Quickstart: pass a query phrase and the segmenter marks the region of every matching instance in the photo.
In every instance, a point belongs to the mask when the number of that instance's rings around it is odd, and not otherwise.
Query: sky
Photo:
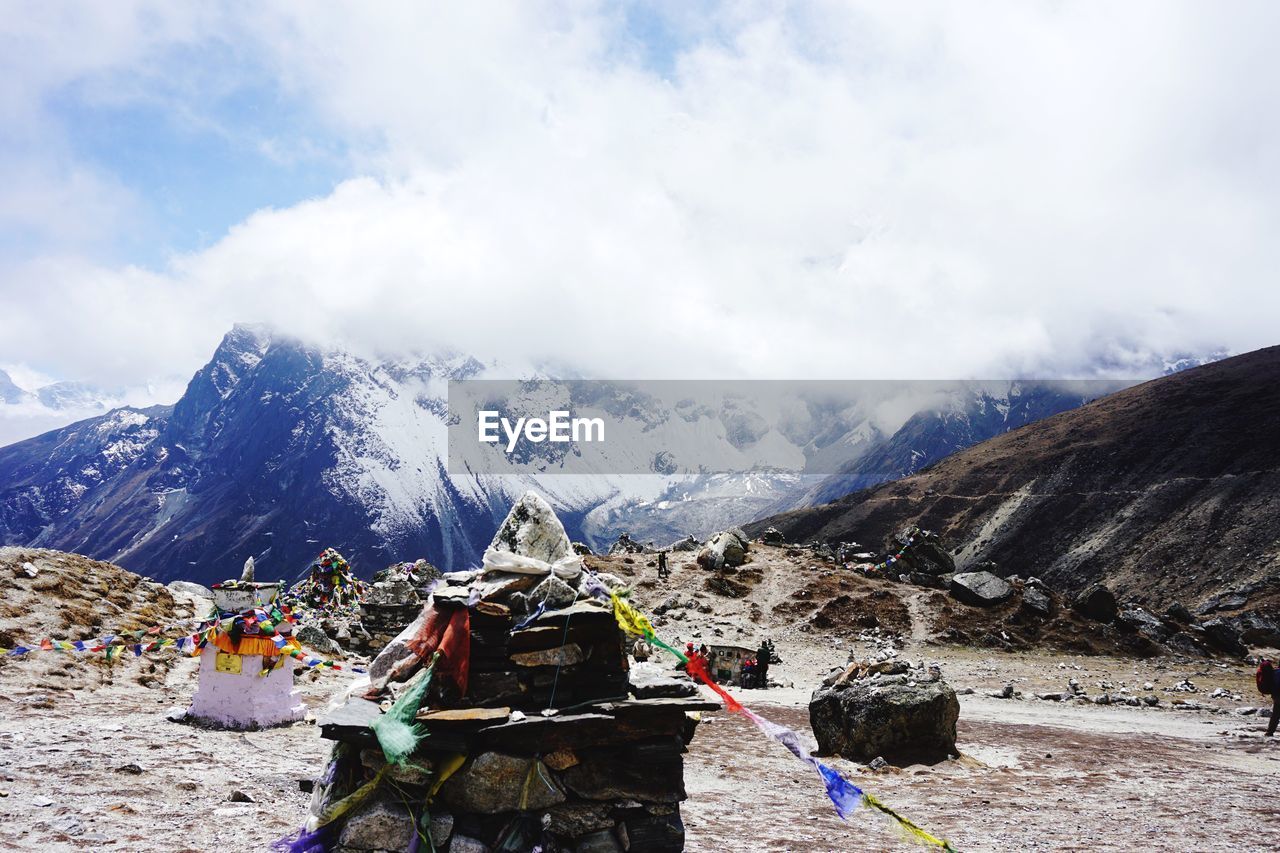
[[[452,349],[507,363],[549,364],[600,378],[933,378],[1149,375],[1175,355],[1247,351],[1279,342],[1280,66],[1273,44],[1280,13],[1277,3],[872,2],[428,3],[65,3],[6,1],[0,27],[0,365],[13,375],[94,382],[134,402],[171,402],[234,322],[266,322],[289,334],[378,356]]]

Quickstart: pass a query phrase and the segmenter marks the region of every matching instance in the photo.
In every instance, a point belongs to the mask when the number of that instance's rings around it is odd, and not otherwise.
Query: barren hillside
[[[993,560],[1003,574],[1036,575],[1067,591],[1100,580],[1151,607],[1161,609],[1176,598],[1193,607],[1216,595],[1241,591],[1244,606],[1275,592],[1280,575],[1280,517],[1276,496],[1280,491],[1280,347],[1272,347],[1154,380],[984,442],[902,480],[858,492],[833,503],[780,515],[749,525],[751,534],[776,525],[790,541],[860,541],[876,549],[909,523],[938,531],[955,546],[958,569]]]

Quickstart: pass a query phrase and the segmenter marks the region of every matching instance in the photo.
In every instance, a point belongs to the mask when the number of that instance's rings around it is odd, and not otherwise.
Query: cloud
[[[25,362],[47,373],[119,385],[190,373],[234,321],[265,321],[300,336],[383,352],[450,346],[489,359],[563,364],[587,376],[859,378],[1144,373],[1172,352],[1242,351],[1275,342],[1279,76],[1268,39],[1280,12],[1271,4],[1233,4],[1229,14],[1199,4],[811,4],[781,14],[769,4],[725,4],[695,16],[679,3],[637,28],[637,6],[551,3],[207,7],[197,14],[144,5],[105,21],[58,18],[42,35],[70,43],[48,56],[35,49],[9,62],[35,94],[4,90],[4,110],[47,124],[39,99],[71,89],[90,100],[156,97],[200,118],[202,98],[248,84],[304,112],[308,123],[349,154],[347,174],[329,193],[258,211],[206,248],[173,254],[161,265],[132,263],[95,246],[92,233],[60,240],[57,212],[22,205],[49,236],[37,249],[4,261],[0,361]],[[117,240],[113,216],[156,190],[100,174],[80,190],[75,155],[61,151],[40,179],[64,211],[81,199],[92,216],[68,218],[67,233],[100,228],[103,241]],[[317,143],[312,132],[253,142],[276,158]],[[18,220],[0,209],[0,229]]]

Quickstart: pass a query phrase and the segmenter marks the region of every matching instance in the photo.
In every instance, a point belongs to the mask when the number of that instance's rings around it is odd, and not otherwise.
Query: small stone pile
[[[678,804],[685,798],[682,757],[697,725],[693,712],[719,707],[700,699],[691,680],[647,671],[631,679],[622,635],[610,606],[586,594],[582,564],[549,505],[530,492],[517,503],[486,552],[484,569],[445,577],[418,618],[386,647],[370,667],[370,686],[320,718],[321,735],[336,742],[328,767],[314,785],[310,831],[316,831],[338,804],[375,778],[380,780],[371,794],[329,826],[330,840],[338,851],[429,850],[475,853],[524,850],[565,851],[682,851],[685,837]],[[421,678],[431,679],[414,718],[420,740],[408,761],[390,762],[381,732],[396,697],[411,696]],[[447,624],[432,673],[417,650],[436,625]],[[617,579],[604,575],[597,580],[610,587]]]
[[[432,584],[441,577],[441,573],[424,559],[411,563],[396,564],[376,574],[373,581],[367,588],[356,614],[358,625],[351,627],[348,645],[351,651],[364,655],[373,655],[385,648],[422,611],[422,603],[429,594]]]

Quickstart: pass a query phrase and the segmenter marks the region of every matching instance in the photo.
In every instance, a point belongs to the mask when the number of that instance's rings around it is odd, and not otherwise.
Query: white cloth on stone
[[[567,555],[551,563],[536,558],[507,551],[501,551],[489,546],[483,554],[483,569],[486,573],[491,571],[515,574],[546,575],[553,574],[563,580],[572,580],[581,576],[583,569],[581,557],[575,554]]]

